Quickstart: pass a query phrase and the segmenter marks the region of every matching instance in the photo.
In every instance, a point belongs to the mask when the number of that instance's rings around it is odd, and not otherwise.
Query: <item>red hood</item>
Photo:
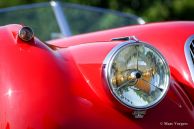
[[[194,94],[194,86],[192,82],[191,76],[189,71],[184,52],[184,46],[186,41],[188,37],[194,34],[194,22],[165,22],[163,23],[155,23],[142,25],[132,26],[115,29],[103,31],[80,35],[62,39],[50,41],[51,44],[53,44],[64,47],[77,46],[75,45],[90,43],[90,44],[103,41],[104,42],[109,41],[113,38],[127,36],[135,36],[140,40],[142,41],[150,44],[157,48],[164,56],[168,62],[170,66],[171,74],[179,83],[184,84],[186,90],[192,95]],[[191,97],[194,98],[194,96]]]

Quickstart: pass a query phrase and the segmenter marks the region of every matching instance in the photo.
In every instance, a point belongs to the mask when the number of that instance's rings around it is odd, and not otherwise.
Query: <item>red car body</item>
[[[147,129],[156,128],[181,128],[192,129],[194,126],[194,87],[186,59],[184,53],[184,48],[186,40],[194,33],[194,22],[167,22],[165,23],[156,23],[126,27],[75,36],[67,38],[49,41],[48,43],[59,47],[56,51],[52,49],[36,38],[28,42],[23,41],[18,37],[18,33],[22,26],[20,25],[9,25],[0,27],[0,129],[74,129],[78,128],[89,129],[139,129],[143,128]],[[171,77],[170,82],[170,87],[166,96],[157,106],[147,110],[146,115],[141,119],[135,119],[132,115],[132,109],[129,109],[119,104],[106,89],[102,72],[103,62],[105,58],[112,48],[124,41],[111,41],[111,39],[125,36],[136,36],[138,39],[151,45],[158,49],[164,56],[169,64]]]

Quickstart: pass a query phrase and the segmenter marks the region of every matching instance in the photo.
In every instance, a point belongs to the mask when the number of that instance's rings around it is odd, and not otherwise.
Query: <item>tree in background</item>
[[[147,22],[159,21],[174,20],[194,20],[193,11],[194,13],[194,0],[60,0],[63,2],[68,2],[72,3],[81,4],[92,6],[102,7],[103,8],[107,8],[120,11],[122,12],[135,14],[139,16],[144,18]],[[38,2],[48,2],[48,0],[11,0],[9,1],[5,0],[1,0],[0,2],[0,6],[1,8],[6,7],[24,4],[26,4]]]
[[[175,20],[194,20],[193,11],[194,13],[194,0],[83,0],[64,0],[68,2],[78,3],[82,4],[89,5],[117,10],[122,11],[120,12],[132,13],[144,18],[145,20],[149,22],[154,21]]]

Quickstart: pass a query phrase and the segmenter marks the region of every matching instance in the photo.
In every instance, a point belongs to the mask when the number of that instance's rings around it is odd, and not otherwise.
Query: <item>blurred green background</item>
[[[116,10],[127,13],[131,13],[141,17],[147,22],[161,21],[184,20],[194,20],[194,14],[193,16],[194,8],[194,0],[61,0],[59,1],[86,5],[99,7],[111,9]],[[47,2],[50,0],[1,0],[0,3],[0,8],[3,8],[18,5],[33,3],[42,2]]]

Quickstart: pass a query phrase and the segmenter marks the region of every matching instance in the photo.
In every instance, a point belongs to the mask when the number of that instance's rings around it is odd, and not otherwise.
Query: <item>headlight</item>
[[[145,43],[139,42],[133,43],[124,43],[117,46],[109,53],[104,62],[104,71],[107,84],[112,94],[119,102],[128,107],[134,109],[146,109],[151,107],[155,105],[160,102],[165,95],[168,89],[169,85],[169,80],[170,76],[169,69],[167,63],[161,54],[153,47]]]

